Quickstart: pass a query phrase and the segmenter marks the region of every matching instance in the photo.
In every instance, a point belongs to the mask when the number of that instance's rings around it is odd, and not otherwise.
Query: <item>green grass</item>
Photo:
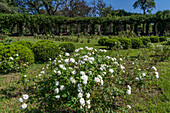
[[[125,97],[124,96],[125,101],[122,101],[123,105],[122,109],[126,109],[126,105],[131,105],[132,109],[128,110],[128,112],[140,112],[145,113],[143,112],[156,113],[166,113],[170,112],[170,107],[169,109],[170,104],[169,99],[170,101],[170,76],[170,67],[169,62],[170,64],[170,59],[167,60],[163,62],[159,62],[156,67],[157,67],[159,73],[160,79],[151,81],[148,85],[148,89],[139,91],[137,89],[133,88],[132,89],[132,95]],[[18,101],[18,98],[24,93],[23,90],[23,86],[22,86],[18,83],[20,79],[20,73],[9,73],[11,74],[4,75],[0,75],[0,111],[3,113],[7,113],[12,112],[16,113],[17,112],[21,112],[19,109],[21,105]],[[137,58],[138,54],[146,54],[141,51],[145,48],[140,48],[142,49],[134,49],[115,51],[109,51],[106,53],[110,56],[115,56],[119,54],[125,56],[123,55],[129,54],[129,56],[133,56]],[[41,70],[45,65],[46,64],[39,64],[35,63],[31,65],[28,69],[29,79],[33,78],[38,75]],[[89,43],[87,43],[87,39],[83,39],[85,43],[74,43],[76,47],[76,48],[83,47],[87,46],[97,48],[95,49],[103,48],[107,49],[106,48],[105,46],[99,46],[97,42],[98,41],[94,39]],[[19,40],[31,41],[31,42],[35,43],[41,39],[35,39],[32,37],[20,37]],[[58,45],[63,42],[54,42]],[[16,37],[12,39],[15,41],[18,39]],[[32,82],[28,84],[32,85],[34,83]]]

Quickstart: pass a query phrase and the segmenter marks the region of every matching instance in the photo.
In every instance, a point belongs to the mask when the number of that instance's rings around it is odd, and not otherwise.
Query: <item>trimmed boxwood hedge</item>
[[[150,42],[151,42],[150,37],[144,36],[145,37],[140,37],[140,38],[145,46],[146,45]]]
[[[132,46],[131,39],[125,38],[119,38],[119,40],[121,44],[121,46],[124,48],[122,49],[127,49],[131,47]]]
[[[1,50],[4,46],[4,44],[2,43],[0,43],[0,52]]]
[[[135,49],[139,48],[143,45],[142,40],[141,40],[138,38],[131,38],[132,46],[133,49]]]
[[[108,42],[106,41],[110,39],[109,38],[105,37],[101,38],[98,40],[99,45],[103,46],[107,46],[106,45],[105,43]]]
[[[58,46],[60,47],[62,51],[70,53],[75,51],[75,45],[73,43],[69,42],[66,42],[62,43]]]
[[[152,36],[150,37],[151,43],[155,43],[159,42],[159,37],[157,36]]]
[[[50,41],[40,41],[38,42],[37,42],[33,48],[33,51],[35,56],[35,60],[41,62],[45,62],[49,61],[49,58],[53,59],[57,57],[59,53],[59,48],[58,47],[54,42]]]
[[[117,47],[120,42],[116,39],[111,39],[107,40],[105,44],[108,48],[109,49],[113,49],[111,48],[116,47],[117,49]]]
[[[29,41],[15,41],[17,42],[13,42],[13,44],[20,44],[29,48],[30,49],[32,49],[34,45],[35,44]]]
[[[167,37],[165,36],[161,36],[159,39],[160,43],[161,42],[167,41]]]
[[[12,45],[8,45],[3,48],[0,52],[0,56],[2,56],[2,60],[8,60],[10,56],[11,57],[12,57],[16,55],[17,54],[18,54],[21,62],[24,63],[28,62],[30,64],[34,62],[34,55],[33,53],[29,48],[19,44],[10,44]]]

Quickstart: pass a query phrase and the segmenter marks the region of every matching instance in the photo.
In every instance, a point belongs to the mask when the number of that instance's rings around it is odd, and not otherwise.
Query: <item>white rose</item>
[[[30,97],[26,94],[24,94],[23,97],[24,100],[26,100]]]
[[[115,71],[113,69],[109,69],[109,72],[112,73]]]
[[[86,93],[86,98],[90,98],[90,93]]]
[[[21,98],[19,98],[19,102],[22,103],[23,101],[23,99]]]
[[[73,63],[75,63],[75,59],[74,58],[70,58],[70,62]]]
[[[126,94],[127,93],[129,96],[131,94],[131,90],[127,90]]]
[[[60,90],[64,90],[65,89],[64,85],[61,85],[60,88]]]
[[[59,88],[56,88],[54,91],[56,94],[59,93]]]
[[[27,103],[26,105],[25,103],[21,105],[21,110],[23,110],[27,108]]]
[[[83,96],[84,95],[80,92],[79,94],[78,92],[78,98],[82,98]]]
[[[80,104],[83,106],[85,106],[85,102],[84,98],[81,98],[80,100]]]
[[[65,53],[65,56],[70,56],[70,54],[69,53]]]
[[[59,99],[60,97],[60,95],[56,95],[55,98]]]
[[[55,84],[57,87],[59,85],[59,81],[56,81]]]

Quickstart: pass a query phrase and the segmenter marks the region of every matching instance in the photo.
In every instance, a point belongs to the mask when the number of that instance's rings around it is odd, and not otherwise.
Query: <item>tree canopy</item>
[[[134,9],[139,8],[143,10],[143,13],[145,16],[146,12],[151,13],[151,10],[152,12],[153,8],[156,8],[155,1],[153,0],[137,0],[133,5]]]

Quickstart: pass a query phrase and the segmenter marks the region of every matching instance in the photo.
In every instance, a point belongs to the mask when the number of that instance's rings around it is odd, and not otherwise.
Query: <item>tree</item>
[[[91,16],[95,16],[93,17],[98,16],[102,16],[103,15],[103,11],[104,9],[107,10],[107,11],[111,8],[108,8],[106,9],[106,3],[103,2],[103,0],[93,0],[91,3],[91,8],[92,8],[91,12]]]
[[[143,14],[145,15],[147,10],[148,13],[152,13],[150,12],[154,9],[152,8],[156,8],[155,1],[153,0],[137,0],[133,5],[134,9],[138,8],[138,7],[143,10]]]
[[[65,4],[62,5],[62,7],[61,11],[63,16],[70,17],[75,17],[80,16],[81,17],[85,17],[89,16],[89,13],[91,9],[91,6],[90,8],[85,0],[66,0]]]

